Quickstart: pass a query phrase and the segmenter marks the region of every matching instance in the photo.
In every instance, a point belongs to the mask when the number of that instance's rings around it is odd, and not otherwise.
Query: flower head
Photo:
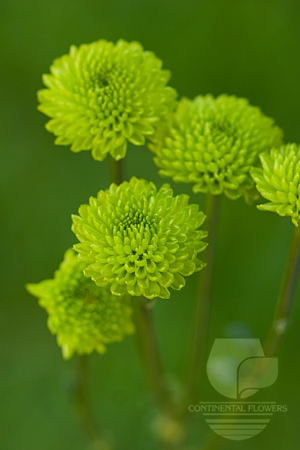
[[[103,40],[94,43],[71,47],[69,54],[56,59],[50,69],[51,73],[43,76],[43,81],[47,88],[38,92],[39,110],[52,118],[45,127],[57,136],[55,144],[70,145],[72,151],[92,150],[93,159],[102,161],[109,152],[117,160],[126,156],[127,140],[136,145],[144,145],[145,137],[154,134],[154,127],[175,105],[176,91],[166,85],[170,78],[170,72],[162,69],[162,63],[153,52],[146,52],[138,42],[127,42],[121,39],[115,44]]]
[[[273,124],[273,120],[263,115],[259,109],[250,105],[246,99],[224,95],[214,98],[210,95],[197,97],[192,101],[185,98],[180,101],[177,110],[169,115],[169,125],[160,127],[152,139],[150,148],[155,154],[154,161],[160,169],[160,175],[164,177],[171,177],[176,182],[192,183],[194,192],[210,193],[215,195],[225,193],[229,198],[234,199],[244,195],[246,199],[250,199],[254,191],[254,184],[249,174],[250,168],[256,163],[259,153],[281,143],[281,130]]]
[[[263,168],[252,168],[251,174],[261,195],[270,202],[257,206],[260,210],[277,212],[281,216],[290,216],[294,225],[298,226],[300,219],[300,147],[295,144],[289,144],[276,149],[272,149],[270,153],[261,153],[260,158]]]
[[[131,321],[131,308],[129,304],[129,297],[116,297],[105,287],[100,288],[92,281],[83,275],[83,270],[87,264],[78,261],[78,255],[72,250],[68,250],[53,279],[43,281],[37,284],[30,284],[26,286],[29,292],[39,298],[39,304],[46,309],[49,315],[48,320],[48,326],[51,332],[57,335],[58,345],[62,347],[63,357],[69,359],[76,350],[79,354],[90,353],[95,350],[101,354],[105,351],[107,343],[122,341],[126,334],[130,334],[135,330]]]
[[[79,210],[80,216],[73,216],[73,230],[81,243],[74,246],[79,255],[79,259],[89,264],[84,273],[92,278],[99,286],[110,284],[112,293],[118,295],[128,292],[133,296],[143,295],[149,299],[156,297],[169,298],[169,287],[179,290],[185,285],[184,276],[190,275],[204,266],[196,255],[208,245],[201,241],[208,233],[198,230],[205,218],[204,214],[198,211],[198,205],[188,205],[189,196],[185,195],[173,196],[173,192],[169,185],[165,184],[158,191],[153,183],[133,177],[129,182],[124,182],[119,186],[112,184],[108,190],[98,192],[97,198],[90,197],[90,205],[82,205]]]

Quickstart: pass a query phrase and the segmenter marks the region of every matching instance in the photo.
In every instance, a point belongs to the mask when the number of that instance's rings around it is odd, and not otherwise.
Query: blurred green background
[[[88,43],[101,38],[115,41],[119,38],[140,41],[146,50],[153,50],[164,62],[164,67],[172,71],[171,85],[182,95],[191,97],[209,92],[215,95],[226,93],[248,97],[253,105],[258,105],[284,129],[287,141],[300,142],[300,0],[107,0],[45,0],[1,0],[0,10],[1,82],[1,165],[0,189],[1,212],[1,305],[0,328],[1,365],[0,376],[0,448],[4,450],[86,450],[87,444],[72,414],[68,393],[74,362],[63,362],[60,350],[46,326],[46,314],[24,288],[25,282],[36,282],[52,276],[66,249],[74,243],[70,215],[93,194],[109,185],[108,162],[94,162],[89,151],[74,155],[67,148],[54,146],[54,137],[45,131],[46,117],[37,111],[36,91],[42,87],[41,75],[47,71],[54,58],[68,52],[71,44]],[[258,211],[254,206],[247,206],[242,199],[235,202],[223,198],[218,241],[211,345],[216,337],[228,337],[236,322],[250,329],[254,337],[264,338],[271,321],[292,230],[290,219]],[[134,342],[128,338],[123,344],[110,345],[107,355],[91,357],[92,402],[100,422],[116,437],[117,449],[155,449],[158,445],[152,438],[149,428],[153,415],[153,399],[138,362]],[[228,449],[249,450],[299,448],[300,357],[299,352],[300,305],[298,288],[296,295],[292,324],[279,356],[279,377],[275,385],[265,393],[266,399],[288,405],[288,413],[276,415],[260,435],[248,441],[228,442]],[[195,279],[193,275],[182,292],[173,292],[170,300],[157,302],[155,313],[158,334],[168,375],[175,384],[182,374],[194,307]],[[126,162],[127,176],[138,175],[162,184],[149,151],[145,148],[129,148]],[[194,425],[191,442],[200,442],[210,433],[200,414],[193,417]],[[213,390],[206,380],[203,393],[206,400],[212,400]],[[175,193],[190,192],[190,186],[175,185]],[[191,195],[193,202],[203,203],[203,197]]]

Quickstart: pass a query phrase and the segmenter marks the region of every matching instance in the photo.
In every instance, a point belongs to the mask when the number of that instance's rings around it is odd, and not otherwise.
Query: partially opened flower
[[[119,187],[113,183],[108,190],[98,192],[97,198],[90,197],[90,205],[82,205],[79,210],[80,216],[73,216],[73,230],[80,242],[74,248],[79,254],[79,259],[88,264],[84,274],[91,277],[99,286],[110,284],[112,293],[118,295],[128,292],[133,296],[144,296],[149,299],[156,297],[169,298],[169,287],[179,290],[185,285],[185,277],[201,269],[204,265],[198,258],[198,253],[208,245],[201,240],[208,234],[198,229],[205,219],[204,213],[198,211],[198,205],[188,205],[189,198],[186,194],[173,197],[173,192],[169,185],[165,184],[158,191],[153,183],[133,177],[129,182],[123,182]]]
[[[254,184],[249,173],[252,166],[257,162],[259,153],[281,144],[282,131],[275,126],[272,119],[263,115],[259,108],[251,106],[246,99],[223,95],[216,98],[208,95],[196,97],[193,101],[183,98],[179,103],[177,110],[169,115],[169,124],[159,128],[156,134],[151,138],[152,142],[149,147],[155,154],[154,161],[160,169],[160,176],[172,178],[175,182],[192,183],[194,192],[210,193],[216,195],[224,193],[231,199],[235,199],[243,195],[249,201],[255,192]]]
[[[143,145],[146,137],[153,134],[157,123],[175,106],[176,90],[166,86],[170,78],[170,72],[162,69],[162,63],[153,52],[146,52],[138,42],[127,42],[121,39],[115,44],[104,40],[71,48],[69,54],[56,59],[50,69],[51,73],[43,76],[43,81],[47,88],[38,92],[39,110],[52,118],[45,127],[57,136],[55,144],[70,145],[72,151],[92,150],[93,159],[103,160],[109,152],[116,160],[124,158],[128,141],[136,145]]]
[[[100,288],[92,281],[84,276],[83,271],[87,264],[78,261],[78,255],[72,250],[68,250],[65,254],[64,260],[55,274],[53,279],[43,281],[37,284],[30,284],[26,286],[29,292],[39,298],[39,303],[49,313],[48,324],[50,331],[57,336],[58,343],[62,348],[64,358],[69,359],[76,351],[80,354],[90,353],[94,350],[100,353],[105,352],[107,343],[122,341],[127,334],[133,334],[134,328],[131,319],[131,308],[129,304],[130,297],[118,297],[111,294],[110,290],[104,287]]]
[[[277,149],[272,149],[270,153],[264,153],[259,156],[262,164],[262,168],[253,168],[251,174],[262,197],[266,198],[270,202],[259,205],[258,209],[266,211],[272,211],[277,213],[281,216],[290,216],[294,225],[298,226],[300,218],[300,148],[295,144],[289,144]]]

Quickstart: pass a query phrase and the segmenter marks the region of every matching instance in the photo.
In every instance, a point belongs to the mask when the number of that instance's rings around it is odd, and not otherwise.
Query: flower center
[[[124,229],[128,229],[129,228],[133,230],[135,229],[139,230],[142,226],[142,225],[146,228],[150,228],[154,221],[155,220],[151,219],[150,218],[147,214],[146,218],[139,210],[127,213],[123,216],[122,225]]]
[[[211,132],[213,136],[217,138],[220,137],[229,139],[231,138],[236,139],[235,131],[231,123],[225,119],[226,120],[222,120],[214,122],[209,122],[211,126]]]
[[[144,198],[144,205],[142,200],[139,201],[140,205],[133,204],[127,205],[120,210],[118,207],[116,213],[111,214],[110,233],[114,240],[115,245],[119,248],[116,250],[122,254],[124,250],[127,255],[131,255],[132,261],[140,260],[143,259],[143,255],[153,252],[157,249],[157,243],[158,239],[157,234],[159,226],[157,217],[153,218],[152,214],[148,209],[148,202]]]
[[[90,84],[92,88],[95,92],[99,91],[99,89],[101,89],[105,88],[111,84],[111,79],[112,75],[111,71],[107,70],[101,70],[90,77]]]
[[[89,88],[88,95],[91,99],[91,106],[94,110],[99,121],[98,126],[101,128],[113,128],[113,126],[122,122],[126,122],[132,107],[130,106],[132,93],[128,89],[128,79],[124,80],[124,75],[122,68],[110,65],[107,67],[102,67],[94,71],[92,75],[90,75],[88,84]],[[123,125],[121,125],[121,130]]]
[[[113,234],[116,235],[120,231],[125,237],[133,234],[134,236],[138,233],[144,234],[145,233],[150,232],[150,234],[155,233],[157,226],[155,219],[151,218],[149,214],[144,214],[141,209],[134,206],[127,212],[119,217],[115,222],[113,229]]]
[[[109,83],[107,75],[101,74],[98,76],[98,80],[95,81],[95,85],[96,83],[101,89],[101,87],[105,87],[108,86]]]

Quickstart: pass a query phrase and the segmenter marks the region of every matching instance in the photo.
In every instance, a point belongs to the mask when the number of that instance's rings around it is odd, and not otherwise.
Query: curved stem
[[[116,161],[113,157],[109,156],[110,164],[110,173],[112,182],[118,185],[119,185],[122,183],[123,179],[123,164],[122,160]]]
[[[194,333],[189,364],[188,381],[187,388],[188,392],[187,399],[188,404],[193,401],[198,401],[199,386],[201,385],[205,363],[207,358],[208,348],[209,329],[212,303],[212,291],[214,263],[214,256],[216,240],[220,197],[209,194],[207,195],[206,216],[207,214],[206,225],[208,232],[208,236],[209,244],[204,253],[203,258],[207,265],[199,274],[198,283],[199,281],[199,287],[195,320]]]
[[[141,355],[147,374],[148,375],[153,389],[156,395],[159,404],[163,411],[167,412],[174,416],[174,410],[170,394],[165,381],[161,361],[160,355],[155,334],[152,311],[147,305],[147,300],[143,297],[139,297],[136,302],[136,312],[138,339],[138,343],[141,351]]]
[[[275,315],[271,329],[265,345],[265,350],[266,356],[271,356],[277,353],[283,338],[289,325],[294,293],[299,273],[300,257],[300,226],[294,228],[284,275],[281,288],[276,307]]]
[[[104,438],[96,423],[90,402],[88,388],[88,357],[85,355],[77,357],[77,375],[74,393],[74,404],[78,417],[87,436],[92,445],[94,450],[112,450],[111,446]]]

